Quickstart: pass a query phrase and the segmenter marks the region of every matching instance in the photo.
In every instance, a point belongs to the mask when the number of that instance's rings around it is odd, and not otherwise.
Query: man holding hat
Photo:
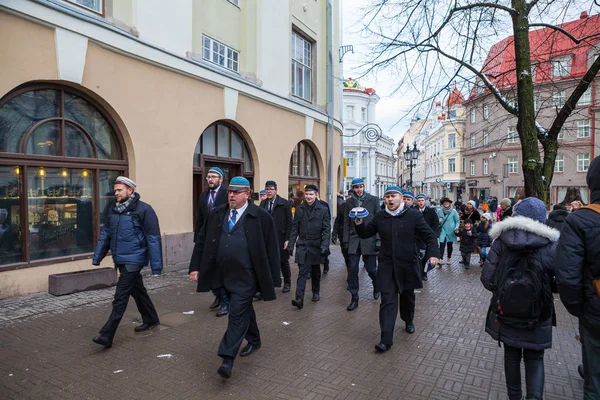
[[[421,212],[426,223],[430,227],[437,237],[438,233],[439,225],[439,221],[438,216],[436,210],[426,205],[426,195],[422,193],[417,196],[416,209]],[[425,257],[426,242],[419,238],[418,240],[419,242],[420,255],[422,267],[421,271],[423,272],[423,280],[426,281],[428,280],[427,272],[425,272],[425,267],[427,260]]]
[[[231,179],[228,189],[228,204],[218,206],[210,212],[198,236],[191,259],[189,269],[190,279],[198,282],[197,291],[204,292],[216,288],[225,288],[230,300],[228,325],[219,347],[218,354],[223,360],[217,373],[225,378],[231,378],[233,363],[245,337],[247,343],[240,353],[242,357],[249,356],[261,347],[261,340],[252,303],[254,294],[260,290],[265,301],[276,300],[275,287],[281,287],[279,248],[274,222],[269,213],[249,200],[251,195],[250,184],[246,178],[239,176]]]
[[[320,264],[324,263],[325,259],[329,254],[329,246],[331,234],[331,218],[329,210],[321,201],[317,199],[318,189],[315,185],[311,184],[305,186],[304,202],[296,208],[289,246],[291,252],[296,245],[295,261],[299,267],[295,299],[291,303],[301,310],[304,305],[304,297],[306,282],[310,274],[312,287],[312,302],[320,301],[320,283],[321,275]]]
[[[426,243],[426,256],[431,264],[435,265],[439,262],[436,235],[425,221],[421,212],[414,208],[405,206],[401,189],[396,186],[389,186],[385,192],[386,209],[377,212],[369,222],[360,218],[355,218],[356,232],[360,238],[369,238],[379,234],[382,244],[379,256],[379,268],[377,276],[377,282],[382,298],[379,315],[381,334],[381,340],[375,347],[378,352],[385,352],[392,346],[394,327],[398,312],[398,303],[400,303],[400,317],[406,323],[405,331],[411,335],[416,330],[413,323],[415,307],[415,295],[414,290],[423,287],[421,279],[421,264],[419,260],[418,244],[420,239]]]
[[[107,322],[101,329],[98,336],[94,337],[93,341],[108,348],[112,346],[113,339],[120,322],[126,310],[130,295],[134,298],[139,312],[142,316],[143,323],[135,328],[135,332],[142,332],[158,326],[160,322],[155,308],[144,286],[140,272],[142,268],[150,263],[153,275],[160,275],[163,267],[162,262],[162,253],[161,234],[157,216],[152,207],[148,204],[140,200],[140,196],[135,190],[137,184],[127,177],[119,176],[115,181],[113,186],[116,199],[109,206],[92,261],[92,265],[99,265],[110,248],[115,267],[120,273],[112,306],[112,311]]]
[[[272,217],[274,221],[280,250],[280,261],[281,271],[284,280],[283,293],[289,292],[291,287],[291,273],[289,259],[288,245],[289,243],[293,220],[290,203],[277,194],[277,183],[272,180],[268,180],[265,184],[265,199],[261,200],[260,207],[266,210]]]
[[[227,187],[223,183],[224,173],[220,168],[215,166],[209,169],[206,176],[207,184],[207,189],[201,193],[198,202],[198,208],[194,230],[194,242],[196,242],[200,231],[210,211],[216,207],[227,203]],[[216,314],[217,318],[228,314],[229,301],[224,288],[217,288],[212,291],[215,296],[214,302],[209,306],[211,310],[219,308]]]
[[[351,209],[357,207],[363,207],[370,213],[365,219],[366,224],[372,220],[376,212],[380,210],[378,198],[366,192],[363,178],[354,178],[351,184],[353,192],[351,197],[345,202],[344,223],[344,233],[342,243],[342,248],[347,248],[349,256],[348,287],[352,297],[347,309],[349,311],[355,310],[358,306],[359,294],[359,281],[358,274],[361,254],[364,265],[373,284],[373,296],[376,301],[379,297],[379,292],[376,284],[377,268],[378,238],[374,236],[360,239],[355,230],[349,214]]]

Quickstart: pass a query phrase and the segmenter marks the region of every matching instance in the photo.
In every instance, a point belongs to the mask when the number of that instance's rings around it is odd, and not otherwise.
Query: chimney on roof
[[[581,11],[580,18],[581,19],[587,19],[588,17],[588,13],[587,11],[583,11],[582,13]]]

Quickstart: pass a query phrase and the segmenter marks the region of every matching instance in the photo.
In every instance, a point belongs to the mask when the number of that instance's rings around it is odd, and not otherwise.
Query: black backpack
[[[500,259],[496,271],[496,289],[493,302],[495,307],[496,319],[499,323],[519,329],[532,330],[551,317],[553,308],[553,298],[551,287],[539,256],[536,251],[515,252],[505,248],[503,254]]]

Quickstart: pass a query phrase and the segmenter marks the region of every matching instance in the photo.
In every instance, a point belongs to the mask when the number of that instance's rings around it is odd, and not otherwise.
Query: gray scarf
[[[133,201],[138,199],[139,198],[139,194],[135,191],[125,202],[121,203],[118,202],[115,204],[114,211],[120,214],[124,212],[133,202]]]
[[[442,208],[444,215],[446,215],[450,214],[452,210],[452,206],[446,207],[442,206]]]

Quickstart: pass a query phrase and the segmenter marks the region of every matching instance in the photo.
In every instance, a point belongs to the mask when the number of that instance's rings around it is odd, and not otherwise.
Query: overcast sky
[[[377,76],[371,75],[360,78],[360,65],[369,51],[370,45],[369,40],[361,32],[362,25],[360,22],[364,14],[362,8],[366,5],[373,3],[373,0],[340,0],[342,11],[343,37],[343,45],[354,45],[354,54],[348,53],[343,57],[344,78],[353,77],[364,87],[371,87],[375,89],[380,97],[376,112],[377,122],[385,134],[392,137],[396,144],[408,127],[411,116],[406,116],[407,111],[418,100],[416,94],[406,93],[392,94],[398,83],[391,71],[380,72]],[[557,2],[566,4],[552,22],[544,16],[545,22],[559,23],[563,21],[568,21],[578,18],[581,11],[588,9],[591,15],[598,13],[598,7],[590,6],[590,0],[561,0]],[[512,33],[508,32],[497,40],[501,40]]]

